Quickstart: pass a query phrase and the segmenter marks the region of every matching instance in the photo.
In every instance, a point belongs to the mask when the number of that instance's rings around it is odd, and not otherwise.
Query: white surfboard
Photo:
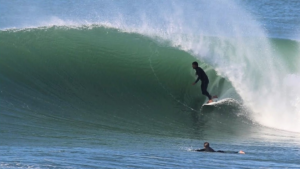
[[[213,99],[213,102],[209,103],[203,104],[203,106],[214,106],[222,104],[226,104],[234,101],[234,99],[228,98],[224,98],[226,99],[216,100],[218,99]]]

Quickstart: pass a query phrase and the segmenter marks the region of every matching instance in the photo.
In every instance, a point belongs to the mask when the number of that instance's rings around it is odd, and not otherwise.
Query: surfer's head
[[[194,69],[198,67],[198,63],[196,61],[192,63],[192,66]]]
[[[209,147],[209,143],[207,142],[205,142],[204,145],[205,148],[208,148]]]

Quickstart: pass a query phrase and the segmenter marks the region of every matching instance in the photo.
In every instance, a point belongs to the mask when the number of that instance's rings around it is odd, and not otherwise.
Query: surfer
[[[193,62],[192,65],[193,69],[197,70],[196,71],[196,75],[198,75],[198,76],[197,80],[192,84],[194,85],[200,80],[202,81],[201,86],[202,94],[208,97],[209,101],[206,103],[210,103],[213,102],[212,98],[217,98],[217,96],[212,97],[208,92],[207,89],[209,82],[209,80],[206,74],[203,69],[199,67],[197,62]]]
[[[198,149],[194,151],[205,152],[213,152],[228,153],[234,153],[245,154],[245,152],[241,150],[239,152],[227,151],[222,151],[220,150],[216,151],[210,147],[209,143],[207,142],[205,142],[204,145],[204,149]]]

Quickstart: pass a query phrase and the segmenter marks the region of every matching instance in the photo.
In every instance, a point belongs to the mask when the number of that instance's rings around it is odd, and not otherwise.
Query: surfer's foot
[[[212,103],[213,101],[214,100],[210,100],[206,103]]]

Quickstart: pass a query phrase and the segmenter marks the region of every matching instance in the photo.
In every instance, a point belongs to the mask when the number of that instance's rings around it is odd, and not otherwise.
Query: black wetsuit
[[[219,152],[224,153],[224,151],[219,151],[221,150],[217,151],[216,151],[210,147],[206,147],[203,149],[198,149],[194,151],[198,151],[211,152]]]
[[[212,152],[227,153],[238,153],[240,152],[232,151],[224,151],[220,150],[216,151],[210,147],[206,147],[203,149],[198,149],[194,151],[203,152]]]
[[[201,86],[202,94],[208,97],[210,101],[212,99],[211,95],[208,93],[207,89],[209,82],[209,80],[206,74],[202,68],[198,67],[196,69],[195,67],[196,73],[198,76],[197,80],[194,82],[197,83],[200,79],[202,82]]]

